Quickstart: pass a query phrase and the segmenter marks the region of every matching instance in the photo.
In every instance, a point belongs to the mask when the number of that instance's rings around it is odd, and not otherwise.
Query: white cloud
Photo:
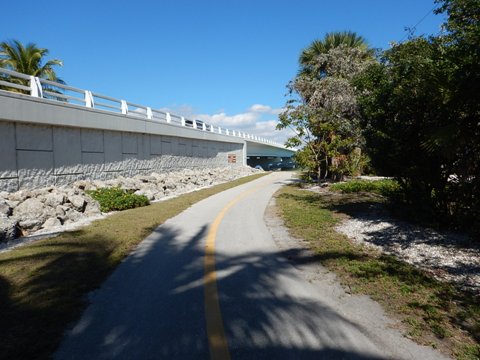
[[[250,112],[261,113],[265,113],[269,114],[276,115],[280,114],[283,110],[284,109],[280,108],[275,109],[267,105],[257,104],[253,104],[249,109]]]
[[[228,115],[224,112],[217,113],[212,115],[204,114],[197,115],[194,117],[212,125],[233,130],[237,130],[281,143],[285,143],[286,139],[294,134],[289,130],[276,130],[277,120],[271,118],[271,115],[278,114],[280,109],[273,109],[269,106],[256,104],[252,106],[245,112],[232,115]],[[270,119],[266,118],[267,115]]]
[[[191,106],[185,105],[166,107],[158,110],[172,113],[176,115],[183,116],[189,119],[198,119],[215,126],[219,126],[223,129],[236,130],[271,140],[284,144],[287,138],[293,135],[292,130],[276,130],[276,126],[279,121],[271,118],[277,116],[284,110],[281,108],[272,108],[271,106],[260,104],[254,104],[245,111],[237,114],[228,114],[221,110],[213,114],[197,114]]]
[[[268,113],[271,111],[271,107],[266,105],[258,104],[253,104],[249,109],[249,111],[254,112],[264,113]]]
[[[254,128],[249,129],[249,132],[258,136],[266,138],[275,141],[279,143],[284,144],[287,139],[288,138],[294,135],[293,131],[289,129],[279,130],[276,129],[278,122],[277,120],[269,120],[265,121],[261,121],[256,123]]]
[[[207,123],[223,127],[232,128],[242,129],[250,126],[256,123],[256,122],[261,116],[252,112],[247,112],[234,115],[228,115],[222,111],[222,113],[212,114],[214,115],[202,114],[196,115],[196,119],[197,118]]]

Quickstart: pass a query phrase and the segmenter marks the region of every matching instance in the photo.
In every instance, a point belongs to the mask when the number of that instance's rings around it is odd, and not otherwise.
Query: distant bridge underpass
[[[272,165],[282,167],[282,163],[286,167],[293,165],[291,157],[295,154],[295,151],[284,147],[258,143],[246,141],[246,145],[247,155],[246,160],[248,165],[254,167],[260,165],[263,169],[268,170]]]

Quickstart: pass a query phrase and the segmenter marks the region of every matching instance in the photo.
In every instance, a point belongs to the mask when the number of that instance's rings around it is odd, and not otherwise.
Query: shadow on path
[[[56,354],[57,359],[77,359],[94,358],[117,359],[157,359],[162,358],[193,359],[210,358],[206,335],[203,291],[204,261],[204,239],[207,229],[206,224],[187,237],[174,228],[164,225],[159,228],[126,260],[100,289],[91,296],[92,303]],[[343,317],[328,306],[306,295],[301,286],[296,289],[280,284],[295,287],[301,279],[296,278],[287,257],[298,255],[305,262],[318,261],[314,258],[290,252],[249,253],[238,256],[231,256],[216,253],[216,258],[220,303],[231,354],[233,359],[323,359],[375,359],[373,346],[364,343],[363,330]]]

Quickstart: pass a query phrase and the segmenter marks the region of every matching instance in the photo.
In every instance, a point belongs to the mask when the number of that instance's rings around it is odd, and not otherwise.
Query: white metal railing
[[[197,120],[187,119],[181,116],[158,110],[124,100],[117,99],[86,90],[79,89],[74,87],[2,68],[0,68],[0,91],[7,91],[25,94],[31,96],[88,108],[93,108],[139,118],[155,121],[164,122],[177,126],[189,127],[201,131],[210,132],[232,137],[237,137],[253,141],[272,145],[283,148],[283,145],[267,139],[243,132],[223,128]]]

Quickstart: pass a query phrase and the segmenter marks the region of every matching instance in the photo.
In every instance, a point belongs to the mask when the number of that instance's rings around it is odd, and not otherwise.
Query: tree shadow
[[[204,240],[207,229],[206,224],[187,235],[177,229],[164,224],[156,230],[124,261],[98,291],[91,295],[92,304],[84,313],[81,319],[70,331],[56,354],[57,359],[113,358],[118,359],[145,358],[164,358],[195,359],[210,358],[205,327],[204,292]],[[315,257],[290,251],[252,252],[234,256],[216,252],[216,270],[223,320],[232,358],[239,359],[263,358],[296,359],[324,358],[333,359],[374,359],[376,350],[364,334],[366,330],[348,320],[328,305],[314,298],[301,288],[292,293],[290,286],[297,286],[299,279],[294,275],[288,257],[300,258],[303,263],[318,261]]]
[[[359,279],[362,284],[364,280],[373,281],[382,276],[389,276],[402,285],[402,291],[414,291],[423,287],[429,289],[436,295],[432,298],[426,297],[423,301],[449,313],[450,321],[457,326],[466,330],[477,339],[480,335],[478,321],[478,276],[480,269],[478,262],[469,260],[472,256],[455,258],[463,251],[478,254],[478,246],[460,236],[453,236],[449,233],[440,233],[401,221],[392,216],[385,204],[360,197],[346,197],[342,195],[335,195],[326,199],[324,194],[281,194],[287,196],[300,203],[305,202],[312,206],[316,206],[346,215],[355,220],[349,233],[354,233],[356,220],[362,224],[356,232],[355,236],[366,235],[365,242],[381,247],[387,254],[372,256],[363,256],[361,251],[350,254],[346,251],[334,252],[323,252],[317,257],[320,261],[339,260],[346,260],[349,275]],[[448,262],[437,262],[435,256],[428,258],[428,253],[418,261],[418,266],[414,267],[403,261],[401,251],[421,253],[416,247],[431,248],[431,255],[435,255],[439,247],[451,255]],[[445,279],[446,275],[462,277],[463,286],[438,281],[435,276],[439,275]],[[364,224],[370,225],[370,229],[364,230]]]
[[[110,250],[104,246],[107,239],[100,237],[93,242],[94,246],[87,248],[81,243],[59,241],[52,243],[44,241],[31,245],[24,249],[17,250],[11,254],[5,253],[0,261],[0,265],[5,265],[7,269],[10,263],[20,266],[26,274],[27,280],[23,282],[13,290],[13,285],[4,277],[0,283],[0,331],[2,335],[0,341],[0,359],[47,359],[57,346],[62,332],[66,325],[80,315],[86,304],[85,295],[89,290],[99,286],[101,281],[112,271],[111,264],[106,262]],[[29,249],[43,248],[40,253]],[[40,263],[39,268],[31,267]],[[75,262],[74,268],[70,265]]]
[[[356,236],[366,243],[380,248],[385,252],[396,256],[401,260],[407,261],[433,274],[452,279],[465,288],[478,292],[478,275],[480,271],[480,263],[471,261],[471,259],[480,257],[480,246],[466,235],[445,231],[438,231],[402,220],[392,215],[388,205],[378,200],[375,195],[358,194],[330,194],[299,196],[287,194],[295,200],[319,206],[336,213],[347,215],[351,221],[349,226],[357,229]],[[442,254],[448,254],[447,260]]]

